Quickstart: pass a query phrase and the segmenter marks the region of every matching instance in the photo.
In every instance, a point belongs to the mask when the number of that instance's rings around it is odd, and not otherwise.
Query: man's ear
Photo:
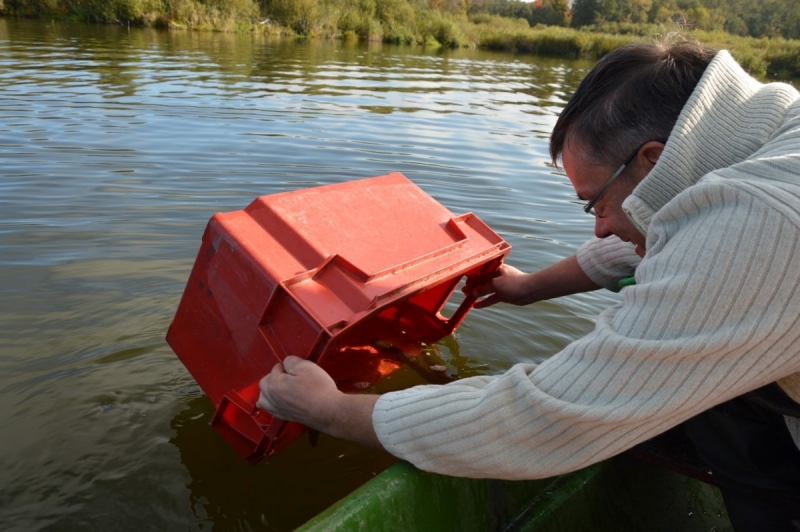
[[[639,163],[645,166],[648,172],[655,166],[661,155],[665,147],[664,143],[657,141],[652,141],[645,144],[640,150],[637,157]]]

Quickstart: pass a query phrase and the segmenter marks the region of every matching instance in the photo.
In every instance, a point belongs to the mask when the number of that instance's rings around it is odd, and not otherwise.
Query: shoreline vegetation
[[[654,39],[676,31],[710,46],[728,49],[744,68],[757,77],[800,78],[800,2],[766,0],[756,3],[739,0],[572,0],[536,0],[529,2],[514,0],[0,0],[0,16],[154,27],[176,30],[201,30],[235,32],[255,32],[278,37],[321,38],[456,48],[467,47],[569,58],[598,59],[610,51],[626,44]]]

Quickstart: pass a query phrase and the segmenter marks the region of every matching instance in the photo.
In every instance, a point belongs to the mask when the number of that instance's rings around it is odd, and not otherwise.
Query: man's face
[[[622,203],[632,192],[635,187],[652,167],[635,160],[623,171],[630,175],[620,175],[610,186],[595,205],[594,209],[597,215],[595,219],[595,235],[600,239],[615,235],[624,241],[633,243],[637,254],[643,258],[645,251],[645,236],[641,234],[629,220],[622,209]],[[617,169],[603,165],[591,163],[576,143],[566,142],[562,154],[562,163],[565,171],[580,199],[586,201],[594,199],[602,188]]]

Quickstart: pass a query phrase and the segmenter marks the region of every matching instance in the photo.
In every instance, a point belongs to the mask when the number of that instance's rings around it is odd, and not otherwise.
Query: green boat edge
[[[625,453],[619,456],[570,474],[542,480],[513,481],[455,478],[422,471],[405,462],[397,463],[297,529],[304,532],[331,531],[438,531],[442,530],[559,532],[568,531],[705,531],[724,532],[732,530],[721,495],[714,486]]]

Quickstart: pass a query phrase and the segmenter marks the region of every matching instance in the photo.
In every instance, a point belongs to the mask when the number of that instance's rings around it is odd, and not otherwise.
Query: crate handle
[[[445,336],[452,334],[463,320],[478,298],[475,296],[470,295],[465,298],[451,317],[447,322],[445,329]]]

